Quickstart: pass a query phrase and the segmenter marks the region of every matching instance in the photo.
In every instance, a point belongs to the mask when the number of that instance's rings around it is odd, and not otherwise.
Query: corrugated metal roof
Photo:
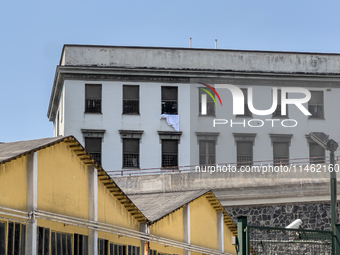
[[[61,137],[56,137],[37,139],[33,140],[21,141],[5,143],[0,143],[0,163],[4,162],[9,161],[21,155],[26,154],[32,151],[34,151],[61,141],[71,136],[62,137],[60,136]]]
[[[130,199],[139,209],[143,214],[149,221],[154,222],[158,220],[186,204],[201,196],[210,190],[196,190],[194,191],[182,191],[178,192],[156,193],[151,193],[139,194],[127,195]]]

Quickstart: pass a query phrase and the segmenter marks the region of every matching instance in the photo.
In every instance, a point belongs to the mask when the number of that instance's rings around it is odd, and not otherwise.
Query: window
[[[149,255],[157,255],[157,251],[155,250],[150,249],[149,251]]]
[[[5,255],[6,247],[6,242],[5,233],[6,227],[6,223],[2,222],[0,222],[0,253],[1,255]]]
[[[129,245],[128,248],[128,255],[139,255],[140,253],[140,247],[133,246]]]
[[[233,133],[235,141],[236,147],[236,154],[237,167],[245,166],[254,164],[253,163],[253,148],[255,141],[256,134],[254,133]]]
[[[123,85],[123,114],[139,114],[139,86],[127,85]]]
[[[102,85],[85,84],[85,113],[101,113],[101,109],[102,91]]]
[[[121,245],[110,243],[110,255],[126,255],[126,247],[125,245]]]
[[[308,109],[309,111],[312,115],[309,116],[309,118],[316,118],[323,119],[324,117],[324,112],[323,91],[311,91],[311,98],[309,102],[308,103]]]
[[[237,144],[237,167],[245,166],[249,166],[253,164],[253,142],[245,141],[238,141]]]
[[[211,96],[201,89],[198,89],[199,95],[199,115],[202,115],[202,95],[206,95],[206,114],[203,116],[215,116],[215,103]],[[215,94],[208,88],[204,87],[205,90],[210,91],[208,92],[212,94],[211,95],[215,96]]]
[[[291,134],[270,134],[271,139],[273,148],[273,163],[275,166],[282,165],[288,165],[289,163],[289,148],[291,139],[293,135]]]
[[[178,166],[178,141],[176,140],[162,140],[162,167],[167,167]]]
[[[273,154],[274,164],[275,166],[282,165],[288,165],[289,163],[289,143],[285,142],[274,142],[273,145]]]
[[[51,255],[72,255],[72,235],[70,234],[56,232],[52,231],[51,234]]]
[[[281,117],[285,118],[288,117],[288,105],[286,105],[286,115],[282,115],[281,108],[281,90],[278,90],[277,93],[277,107],[275,111],[274,111],[272,116],[276,118],[283,118]]]
[[[37,247],[38,255],[49,255],[49,247],[50,233],[50,228],[38,227],[38,238]]]
[[[215,149],[217,142],[219,134],[218,132],[196,132],[199,148],[199,164],[202,165],[215,164],[216,162],[216,149]]]
[[[200,165],[210,164],[214,164],[216,163],[215,156],[215,141],[199,141],[199,151],[200,159],[199,157],[200,163]]]
[[[164,114],[178,114],[178,88],[176,87],[166,87],[162,86],[161,91],[162,100],[161,104],[161,113]]]
[[[8,226],[7,247],[7,255],[24,255],[25,253],[25,234],[26,226],[20,223],[8,222]],[[5,231],[5,223],[0,222],[0,254],[5,254],[5,236],[6,238]]]
[[[321,147],[321,146],[314,142],[310,142],[312,143],[309,143],[309,148],[310,164],[321,164],[325,163],[325,149]]]
[[[139,166],[139,139],[123,139],[123,167],[129,167],[138,168]]]
[[[88,255],[88,236],[78,234],[74,234],[74,254],[72,255]]]
[[[248,96],[247,89],[241,89],[243,93],[244,97],[244,114],[242,115],[237,115],[237,117],[252,117],[252,114],[250,110],[249,109],[247,101],[248,100]]]
[[[108,244],[109,246],[109,241],[107,240],[98,238],[98,255],[109,255],[108,251],[109,247]]]
[[[86,137],[85,140],[85,148],[86,150],[97,163],[101,165],[101,150],[102,138],[94,138]]]

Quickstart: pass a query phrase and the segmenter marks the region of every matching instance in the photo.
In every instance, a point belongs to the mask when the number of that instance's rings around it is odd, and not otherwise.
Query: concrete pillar
[[[98,189],[97,174],[97,170],[93,165],[89,165],[88,168],[88,189],[89,211],[89,220],[92,221],[98,221],[98,204],[97,199]],[[97,255],[98,251],[98,231],[96,230],[90,229],[89,232],[89,255]]]
[[[26,168],[27,172],[27,212],[30,213],[37,209],[37,176],[38,172],[37,165],[37,152],[34,152],[27,155],[27,164]],[[37,254],[37,223],[35,219],[33,213],[31,220],[27,223],[26,230],[26,254]]]
[[[186,243],[190,244],[190,204],[186,204],[183,208],[183,242]],[[190,255],[191,253],[190,251],[186,250],[184,250],[183,253],[183,255]]]
[[[149,249],[149,243],[146,241],[141,240],[141,255],[148,255]],[[148,227],[147,223],[140,223],[140,227],[139,228],[140,232],[147,234],[151,233],[150,232],[149,229],[149,225]]]
[[[218,250],[223,252],[224,250],[224,231],[224,223],[223,212],[217,212],[217,244]]]

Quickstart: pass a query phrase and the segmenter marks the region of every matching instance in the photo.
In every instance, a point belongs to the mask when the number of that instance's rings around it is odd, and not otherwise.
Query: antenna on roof
[[[191,36],[189,39],[189,48],[191,48],[191,44],[192,38]]]
[[[217,49],[217,39],[215,39],[215,49]]]

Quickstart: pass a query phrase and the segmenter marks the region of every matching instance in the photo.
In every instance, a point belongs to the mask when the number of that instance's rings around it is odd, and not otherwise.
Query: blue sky
[[[0,105],[0,141],[7,142],[53,136],[53,126],[46,116],[56,65],[58,65],[63,44],[129,45],[142,46],[189,47],[189,37],[192,37],[192,47],[203,48],[214,48],[214,40],[218,38],[218,48],[227,49],[262,50],[318,52],[340,53],[340,1],[270,0],[227,0],[197,1],[157,0],[153,1],[75,0],[43,0],[1,0],[0,5],[0,48],[1,52],[0,71],[1,76],[0,85],[1,90]]]

